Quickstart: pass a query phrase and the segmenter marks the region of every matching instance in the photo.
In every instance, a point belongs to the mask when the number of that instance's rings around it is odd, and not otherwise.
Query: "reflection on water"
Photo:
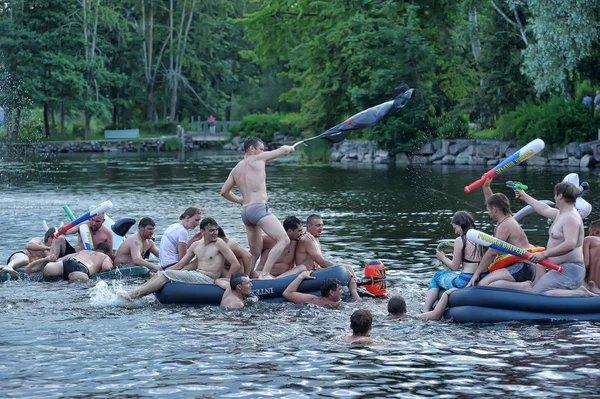
[[[142,281],[123,281],[82,284],[71,283],[11,282],[0,284],[1,311],[3,322],[0,350],[4,394],[13,397],[242,397],[383,397],[544,396],[595,396],[600,390],[591,384],[599,375],[598,324],[574,323],[555,325],[525,325],[517,323],[475,326],[412,319],[386,320],[386,300],[368,300],[360,304],[347,303],[340,310],[326,310],[308,306],[258,303],[240,312],[225,312],[219,309],[161,306],[151,296],[127,305],[114,297],[116,288],[130,288]],[[433,252],[439,239],[454,237],[448,220],[457,209],[473,211],[480,229],[489,232],[494,227],[485,212],[481,190],[466,195],[462,188],[485,172],[478,168],[430,167],[399,168],[383,165],[356,165],[306,166],[292,156],[277,161],[267,172],[271,208],[280,219],[292,213],[303,219],[315,212],[322,214],[326,225],[321,244],[327,257],[361,268],[368,259],[380,259],[387,266],[391,293],[405,296],[411,312],[419,312],[429,278],[439,267]],[[41,159],[7,159],[0,161],[0,224],[2,228],[1,261],[23,246],[31,237],[43,234],[42,219],[54,226],[67,221],[61,205],[68,204],[77,215],[84,212],[89,205],[109,199],[115,204],[111,217],[153,217],[157,223],[157,239],[188,205],[200,205],[204,216],[214,216],[233,239],[246,243],[238,207],[220,197],[219,188],[240,154],[216,152],[199,152],[190,154],[85,154],[53,156]],[[350,314],[357,308],[369,308],[375,316],[373,335],[380,341],[378,345],[349,347],[337,339],[348,332]],[[533,197],[551,199],[553,185],[571,171],[519,168],[506,175],[529,185]],[[531,215],[523,224],[532,242],[544,244],[548,236],[544,220]],[[599,178],[588,170],[579,174],[593,189],[585,198],[594,205]],[[492,188],[509,194],[499,177]],[[596,209],[588,220],[598,218]]]

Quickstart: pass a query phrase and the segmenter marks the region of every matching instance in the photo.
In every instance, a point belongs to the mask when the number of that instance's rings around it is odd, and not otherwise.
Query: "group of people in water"
[[[294,151],[294,147],[284,145],[273,151],[265,151],[263,141],[251,136],[244,144],[245,156],[231,171],[221,190],[221,196],[241,206],[241,218],[247,233],[250,252],[233,239],[229,239],[214,218],[202,218],[200,208],[188,207],[176,223],[171,224],[162,235],[159,248],[154,242],[155,222],[147,216],[139,221],[138,230],[113,251],[113,233],[104,224],[104,214],[96,215],[87,221],[94,247],[93,251],[85,249],[80,235],[74,248],[63,236],[78,233],[79,225],[54,238],[55,228],[50,228],[43,237],[34,237],[23,250],[12,254],[0,270],[17,276],[16,267],[24,267],[27,274],[42,271],[45,276],[61,276],[65,279],[88,279],[91,275],[125,265],[145,266],[157,274],[147,282],[130,292],[121,291],[117,294],[128,301],[158,291],[170,280],[192,284],[217,284],[225,290],[221,305],[232,308],[244,307],[244,301],[251,293],[253,279],[269,279],[297,275],[282,295],[291,302],[331,306],[341,302],[341,283],[336,280],[322,282],[321,297],[296,291],[303,280],[312,278],[311,271],[331,266],[335,263],[323,257],[319,242],[323,227],[323,218],[313,213],[306,219],[306,232],[297,216],[288,216],[282,223],[269,211],[266,187],[266,163]],[[595,253],[600,250],[600,221],[592,224],[589,231],[594,237],[584,238],[583,222],[574,205],[580,191],[574,184],[563,182],[556,185],[554,191],[555,209],[533,198],[520,189],[515,189],[515,196],[529,205],[539,214],[553,220],[545,250],[533,253],[528,261],[521,261],[489,273],[488,268],[499,254],[496,250],[483,248],[467,239],[467,230],[476,228],[472,215],[465,211],[456,212],[451,222],[456,234],[452,260],[439,250],[436,255],[450,270],[436,273],[429,284],[423,313],[416,317],[431,319],[441,319],[450,294],[457,289],[478,285],[524,290],[546,295],[577,296],[593,296],[600,292],[593,283],[585,284],[586,266],[594,277],[600,273],[593,260]],[[510,201],[505,194],[491,192],[491,181],[487,180],[483,187],[488,214],[496,222],[495,237],[521,248],[532,248],[524,231],[512,216]],[[368,311],[361,309],[352,316],[351,325],[357,328],[348,340],[353,341],[368,337],[370,326]],[[390,299],[388,309],[391,314],[406,314],[406,306],[402,297]],[[547,269],[536,262],[546,259],[563,267],[563,273]],[[353,299],[360,302],[356,279],[352,278],[348,286]],[[145,258],[151,253],[159,258],[159,265]],[[187,233],[199,226],[201,230],[189,238]],[[240,196],[232,192],[237,186]],[[353,277],[352,267],[346,266]]]

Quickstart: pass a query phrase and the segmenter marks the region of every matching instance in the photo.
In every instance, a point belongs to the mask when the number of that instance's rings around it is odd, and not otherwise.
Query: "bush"
[[[456,139],[461,138],[469,138],[468,122],[468,118],[463,116],[455,117],[444,116],[443,118],[438,118],[435,122],[437,137],[443,139],[447,139],[452,138]]]
[[[498,123],[497,133],[503,137],[514,140],[520,144],[526,143],[536,138],[541,138],[548,144],[565,145],[570,142],[580,142],[592,140],[596,137],[600,122],[590,109],[577,100],[565,100],[559,97],[553,97],[547,102],[538,104],[530,102],[521,104],[513,111],[503,116]]]
[[[266,142],[272,141],[275,131],[284,135],[298,137],[301,133],[301,116],[298,114],[276,114],[257,114],[245,116],[242,120],[241,124],[231,129],[231,133],[235,135],[241,132],[243,137],[255,136]]]

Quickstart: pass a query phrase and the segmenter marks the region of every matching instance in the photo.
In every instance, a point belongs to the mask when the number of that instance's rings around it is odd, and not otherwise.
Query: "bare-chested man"
[[[121,291],[117,294],[125,299],[130,300],[159,291],[169,280],[191,284],[216,284],[225,289],[228,284],[225,280],[217,281],[220,277],[226,261],[232,265],[226,279],[228,279],[234,274],[240,271],[241,267],[234,254],[224,241],[218,237],[218,224],[213,218],[204,218],[200,224],[200,228],[203,233],[203,239],[195,242],[189,247],[184,257],[176,264],[163,271],[158,272],[156,276],[140,287],[130,292]],[[195,255],[197,262],[189,263]],[[191,265],[195,265],[192,269]]]
[[[115,256],[115,266],[128,265],[134,264],[140,266],[144,266],[154,271],[159,271],[163,269],[159,266],[144,259],[144,255],[149,251],[156,256],[159,257],[159,250],[152,239],[155,229],[155,221],[149,217],[145,217],[140,220],[138,227],[138,232],[126,239],[119,247]]]
[[[525,233],[517,221],[513,218],[508,197],[501,193],[493,193],[490,186],[491,180],[487,179],[483,187],[487,210],[489,215],[496,223],[494,237],[521,248],[527,248],[531,246]],[[479,286],[491,286],[501,288],[527,290],[531,288],[531,283],[537,276],[538,280],[545,272],[545,268],[541,266],[535,266],[527,262],[519,262],[504,268],[491,272],[478,282]],[[487,272],[488,268],[497,256],[503,255],[498,250],[488,249],[481,260],[468,286],[475,284],[483,273]]]
[[[283,226],[290,240],[290,244],[285,248],[282,254],[273,266],[270,273],[272,277],[278,278],[287,276],[297,274],[308,269],[304,265],[300,264],[296,266],[295,261],[297,245],[303,234],[303,228],[302,223],[297,217],[292,215],[287,217],[283,222]],[[267,258],[271,250],[276,244],[274,240],[263,234],[263,239],[262,252],[257,271],[262,271]]]
[[[100,242],[94,251],[85,250],[80,251],[61,260],[47,263],[43,270],[44,276],[62,276],[64,280],[88,280],[89,277],[101,271],[108,271],[113,269],[113,264],[112,259],[108,256],[109,252],[108,244]]]
[[[58,258],[62,257],[69,254],[80,251],[85,249],[83,242],[79,233],[80,225],[77,225],[68,230],[53,241],[50,253]],[[93,244],[95,249],[100,243],[106,243],[109,247],[111,257],[113,253],[113,234],[110,229],[103,224],[105,220],[104,214],[99,214],[84,222],[81,224],[87,224],[91,234]],[[62,235],[71,235],[76,233],[78,236],[78,240],[74,249]]]
[[[289,244],[290,240],[278,219],[270,211],[267,204],[268,198],[266,190],[266,162],[270,161],[294,151],[293,147],[285,145],[274,151],[264,151],[264,143],[256,137],[249,137],[244,144],[245,154],[244,159],[233,168],[221,190],[221,195],[230,201],[242,205],[241,214],[243,223],[246,227],[249,245],[252,256],[251,264],[253,270],[262,250],[262,230],[276,242],[269,254],[259,277],[268,277],[274,264]],[[235,195],[232,191],[236,185],[239,189],[242,197]]]
[[[323,230],[324,224],[321,216],[317,214],[312,214],[307,218],[306,233],[301,237],[296,249],[295,261],[297,265],[305,265],[310,270],[314,270],[320,268],[325,268],[334,265],[334,263],[324,258],[322,254],[319,239]]]
[[[232,275],[230,281],[230,285],[223,295],[220,306],[235,309],[240,309],[245,306],[244,299],[250,295],[251,295],[252,283],[249,277],[244,273],[237,273]]]
[[[586,269],[585,287],[595,293],[600,294],[600,219],[591,223],[589,227],[589,236],[584,238],[583,248],[584,258],[584,262]]]
[[[47,231],[43,239],[39,237],[32,238],[25,247],[25,251],[18,251],[10,255],[5,266],[0,266],[0,271],[6,272],[15,277],[19,277],[19,273],[14,269],[21,267],[27,267],[32,262],[48,257],[50,254],[50,250],[54,237],[55,229],[50,227]]]
[[[341,298],[343,291],[342,286],[340,281],[336,279],[325,279],[320,285],[321,297],[311,294],[296,292],[300,285],[305,279],[316,279],[310,275],[311,271],[304,271],[294,278],[283,293],[283,297],[289,301],[298,304],[310,303],[316,305],[326,307],[337,307],[341,302]],[[353,300],[359,302],[361,299],[357,292],[357,285],[355,279],[350,279],[349,287]]]
[[[523,200],[542,216],[554,220],[549,231],[549,238],[545,251],[531,254],[530,261],[537,262],[546,259],[563,267],[563,273],[551,269],[532,286],[531,292],[545,295],[558,296],[584,296],[590,293],[586,290],[579,289],[585,277],[585,270],[583,252],[583,245],[584,231],[582,219],[574,206],[579,193],[577,187],[570,183],[562,182],[556,185],[554,189],[555,209],[533,198],[521,190],[515,190],[516,197]]]

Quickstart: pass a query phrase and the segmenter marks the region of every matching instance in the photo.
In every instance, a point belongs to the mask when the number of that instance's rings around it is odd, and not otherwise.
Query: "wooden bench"
[[[105,139],[125,139],[138,138],[140,137],[139,133],[139,129],[130,129],[128,130],[105,130],[104,133]]]

